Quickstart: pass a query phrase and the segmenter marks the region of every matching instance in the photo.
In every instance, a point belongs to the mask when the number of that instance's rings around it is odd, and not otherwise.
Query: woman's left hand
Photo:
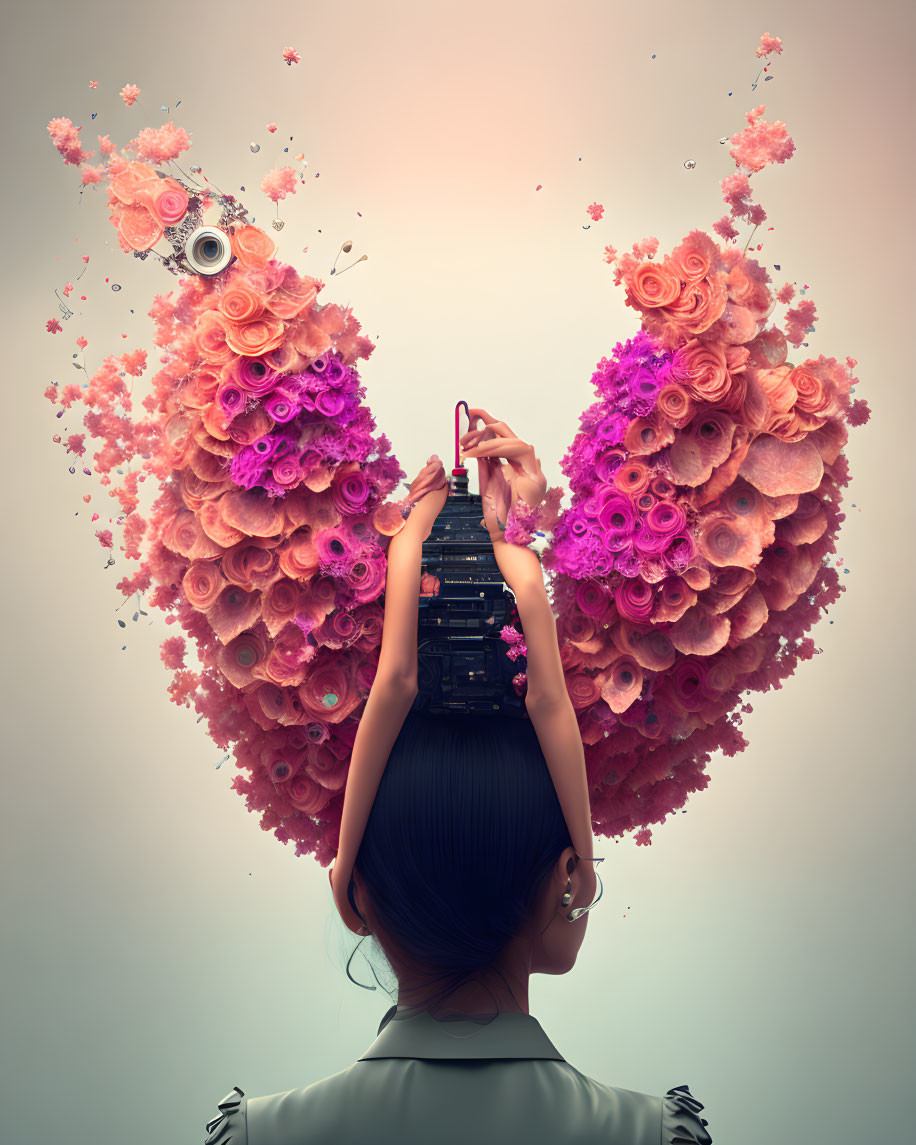
[[[547,492],[547,481],[532,445],[520,439],[506,423],[498,420],[481,407],[468,410],[470,428],[460,439],[463,457],[477,459],[480,493],[484,511],[484,518],[491,540],[502,540],[510,508],[520,499],[533,508],[540,504]],[[484,423],[482,428],[474,428],[478,418]]]

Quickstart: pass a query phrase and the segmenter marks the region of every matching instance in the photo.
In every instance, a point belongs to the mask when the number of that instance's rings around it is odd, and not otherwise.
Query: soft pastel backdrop
[[[372,1041],[389,999],[351,986],[341,968],[352,945],[333,908],[326,871],[264,833],[229,786],[233,773],[190,712],[170,704],[157,644],[169,633],[158,614],[117,627],[115,580],[136,566],[121,559],[109,570],[88,518],[108,497],[50,441],[62,425],[41,393],[51,380],[74,381],[70,358],[82,333],[91,370],[108,354],[152,345],[148,305],[176,279],[119,251],[100,187],[78,194],[79,173],[56,155],[44,126],[57,115],[81,124],[86,149],[105,131],[121,146],[141,127],[173,120],[193,133],[192,162],[267,226],[276,209],[256,188],[263,171],[304,150],[308,181],[280,204],[279,257],[327,282],[320,300],[349,303],[378,348],[360,367],[375,417],[411,476],[433,450],[449,460],[451,411],[457,398],[486,406],[536,445],[551,484],[592,392],[587,381],[597,361],[637,328],[601,252],[655,234],[662,252],[724,214],[718,182],[735,168],[718,138],[736,132],[757,103],[788,125],[796,156],[751,178],[769,217],[753,239],[775,280],[807,285],[819,312],[808,352],[854,359],[872,421],[849,434],[850,483],[838,548],[847,590],[812,634],[822,651],[778,691],[755,698],[743,755],[711,761],[712,785],[654,833],[651,848],[599,839],[606,889],[572,974],[532,980],[531,1010],[574,1066],[605,1082],[654,1094],[689,1083],[718,1143],[842,1145],[909,1140],[907,1097],[916,1071],[913,892],[912,452],[913,154],[904,120],[913,85],[914,9],[900,0],[723,7],[720,3],[421,2],[190,6],[170,0],[138,8],[97,0],[90,7],[40,2],[6,11],[0,82],[5,102],[4,424],[2,910],[3,962],[0,1138],[12,1145],[195,1142],[233,1084],[256,1096],[306,1084],[347,1067]],[[52,290],[76,279],[84,252],[92,258],[75,291],[77,314],[53,337],[43,327],[59,310]],[[783,38],[766,83],[754,50],[763,31]],[[368,260],[332,278],[333,257],[346,239]],[[140,102],[127,109],[116,94],[126,82],[140,86]],[[303,55],[291,68],[280,57],[287,44]],[[594,200],[606,207],[598,224],[585,214]],[[373,981],[360,955],[353,972]]]

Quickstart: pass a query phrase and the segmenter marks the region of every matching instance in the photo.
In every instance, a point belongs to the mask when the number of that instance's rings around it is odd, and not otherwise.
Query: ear
[[[579,860],[573,846],[569,846],[562,852],[555,868],[556,889],[555,897],[557,905],[556,912],[566,915],[574,908],[587,905],[593,900],[596,883],[596,877],[593,872],[593,864]],[[568,882],[571,898],[566,905],[562,905],[562,898],[567,890]]]
[[[333,869],[329,875],[335,904],[342,920],[349,930],[355,934],[363,936],[365,924],[359,915],[355,913],[349,901],[346,887],[341,886],[333,879]],[[362,914],[362,909],[359,905],[358,892],[355,884],[354,889],[354,901]],[[354,871],[354,879],[358,878]]]
[[[549,901],[552,915],[559,913],[566,914],[571,910],[577,896],[580,880],[580,865],[577,861],[574,847],[570,845],[561,853],[554,867],[553,874],[550,884]],[[569,903],[564,906],[562,902],[562,897],[567,891],[567,883],[571,884],[568,889],[572,897]]]

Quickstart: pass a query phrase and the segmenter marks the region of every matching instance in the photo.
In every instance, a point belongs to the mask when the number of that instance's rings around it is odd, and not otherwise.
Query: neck
[[[529,1013],[528,991],[531,959],[531,944],[515,939],[504,951],[497,963],[477,973],[472,980],[468,981],[429,1008],[432,1015],[441,1016],[451,1013],[474,1015],[491,1014],[496,1006],[502,1012],[514,1012]],[[408,1009],[425,1003],[441,989],[441,982],[411,988],[408,978],[399,976],[398,1009]]]

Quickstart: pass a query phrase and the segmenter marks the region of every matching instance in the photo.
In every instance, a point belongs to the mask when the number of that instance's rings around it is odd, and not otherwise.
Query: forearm
[[[556,624],[547,594],[539,559],[531,549],[494,539],[493,547],[497,562],[504,578],[514,594],[527,648],[527,705],[541,701],[570,702],[559,652]]]
[[[387,555],[387,566],[382,641],[377,676],[385,680],[415,686],[417,679],[417,638],[422,546],[428,532],[418,519],[416,523],[411,520],[412,514],[399,532],[390,539]]]

